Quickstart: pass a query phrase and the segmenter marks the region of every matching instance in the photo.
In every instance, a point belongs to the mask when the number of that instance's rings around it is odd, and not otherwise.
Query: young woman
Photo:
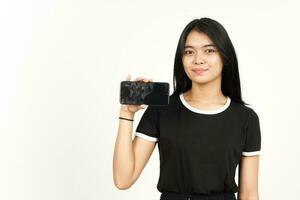
[[[174,68],[174,91],[170,98],[170,103],[166,106],[148,106],[143,114],[135,132],[135,136],[132,141],[133,115],[139,110],[145,108],[144,105],[135,106],[131,105],[121,105],[118,134],[116,139],[113,162],[113,176],[116,187],[120,189],[127,189],[137,180],[148,161],[157,143],[158,144],[160,159],[160,174],[157,188],[161,193],[161,200],[190,199],[231,200],[236,199],[235,192],[239,200],[258,200],[258,176],[259,158],[261,146],[261,137],[259,119],[257,113],[242,100],[238,66],[235,50],[227,33],[223,26],[215,20],[208,18],[202,18],[191,21],[184,29],[180,37],[176,53]],[[235,182],[235,173],[237,165],[239,165],[239,186]],[[154,81],[151,79],[138,77],[133,81]],[[128,75],[127,80],[132,79]]]

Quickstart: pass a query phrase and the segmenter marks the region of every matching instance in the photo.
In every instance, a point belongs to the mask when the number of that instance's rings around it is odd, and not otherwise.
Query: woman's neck
[[[221,84],[217,82],[219,81],[216,81],[205,84],[198,84],[194,82],[192,82],[192,86],[191,89],[186,92],[185,92],[184,96],[187,101],[203,104],[225,104],[227,100],[227,97],[222,93],[221,88]]]

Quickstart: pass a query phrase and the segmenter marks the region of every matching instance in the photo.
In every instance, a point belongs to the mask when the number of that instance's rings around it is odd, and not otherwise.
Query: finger
[[[139,109],[145,109],[145,107],[141,106],[139,106]]]
[[[147,106],[144,104],[143,104],[139,106],[140,108],[145,109]]]
[[[126,78],[126,81],[130,81],[131,77],[131,74],[128,74]]]
[[[153,82],[153,79],[147,79],[147,82]]]
[[[140,76],[136,78],[135,81],[139,81],[144,79],[142,78],[144,77]]]

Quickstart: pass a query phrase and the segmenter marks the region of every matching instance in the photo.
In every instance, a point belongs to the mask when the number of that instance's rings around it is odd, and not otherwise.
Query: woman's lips
[[[196,70],[192,70],[195,74],[200,75],[201,75],[207,71],[209,69],[194,69]]]

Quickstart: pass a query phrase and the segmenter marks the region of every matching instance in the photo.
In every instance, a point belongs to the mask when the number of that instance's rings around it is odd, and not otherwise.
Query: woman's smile
[[[203,75],[207,70],[208,72],[208,69],[204,69],[198,68],[200,69],[193,69],[192,71],[197,75]]]

